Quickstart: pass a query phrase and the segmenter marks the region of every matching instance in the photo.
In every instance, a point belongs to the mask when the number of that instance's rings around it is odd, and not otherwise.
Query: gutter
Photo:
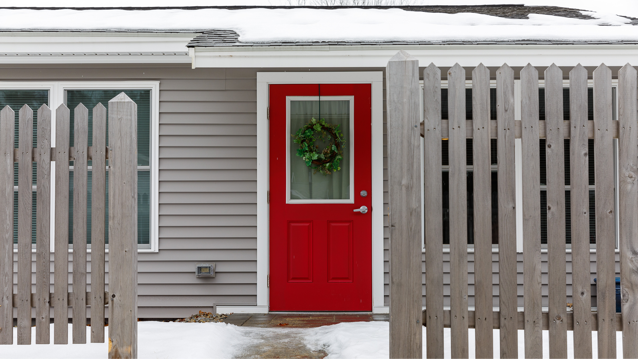
[[[419,60],[421,67],[432,63],[440,67],[453,66],[456,62],[463,66],[475,66],[482,62],[485,66],[499,67],[505,63],[513,67],[522,67],[530,63],[536,66],[549,66],[554,63],[559,66],[574,66],[579,63],[585,66],[597,66],[604,62],[607,66],[622,66],[638,59],[638,43],[632,43],[544,44],[489,44],[463,45],[451,44],[429,45],[402,44],[390,45],[370,45],[260,46],[210,47],[191,47],[189,51],[193,68],[369,68],[385,68],[389,59],[400,50],[406,51]]]

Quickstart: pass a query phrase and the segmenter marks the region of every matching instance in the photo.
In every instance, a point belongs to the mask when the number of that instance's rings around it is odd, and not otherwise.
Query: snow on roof
[[[436,10],[437,7],[367,8],[310,8],[266,7],[171,9],[11,9],[0,9],[0,31],[172,31],[212,32],[210,30],[233,30],[239,37],[232,36],[235,43],[263,44],[286,42],[294,43],[347,42],[366,43],[405,42],[498,41],[533,40],[586,42],[605,41],[638,41],[638,20],[615,15],[561,8],[513,6],[456,6],[453,11]],[[220,46],[214,41],[200,41],[197,46]]]

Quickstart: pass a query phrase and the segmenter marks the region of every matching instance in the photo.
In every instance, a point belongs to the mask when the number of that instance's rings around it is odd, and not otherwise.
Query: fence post
[[[13,155],[15,127],[14,123],[15,113],[9,106],[5,106],[0,113],[0,203],[3,203],[3,208],[0,214],[0,344],[13,344],[13,339],[13,236],[14,178],[14,168]]]
[[[109,198],[110,277],[109,290],[110,294],[109,341],[109,359],[137,358],[137,106],[124,92],[109,101]]]
[[[386,71],[387,80],[388,167],[390,191],[390,352],[390,358],[422,358],[421,292],[422,288],[421,273],[420,175],[419,130],[419,87],[418,60],[401,50],[388,63]]]
[[[627,63],[619,72],[619,120],[620,124],[619,143],[619,194],[620,200],[619,208],[620,226],[619,230],[620,238],[620,260],[622,299],[623,341],[623,355],[627,358],[638,356],[638,297],[638,223],[635,219],[638,209],[638,115],[638,105],[636,99],[638,97],[636,69]]]

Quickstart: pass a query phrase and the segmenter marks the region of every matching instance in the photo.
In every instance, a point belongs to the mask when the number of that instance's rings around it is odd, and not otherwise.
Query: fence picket
[[[68,206],[69,178],[70,111],[63,103],[56,110],[56,132],[55,163],[55,222],[54,287],[54,344],[68,344],[68,276],[69,272],[68,263],[68,226],[69,220],[68,216],[69,210]]]
[[[17,280],[18,308],[17,313],[18,335],[18,344],[31,344],[31,306],[30,302],[32,281],[31,280],[32,224],[32,162],[33,140],[33,110],[25,104],[19,111],[19,131],[18,190],[18,276]]]
[[[100,204],[105,204],[106,178],[106,109],[100,102],[93,110],[93,153],[92,160],[92,203],[97,204],[92,206],[91,259],[91,343],[104,343],[104,323],[105,309],[104,305],[105,277],[105,206]]]
[[[612,124],[612,103],[611,70],[604,64],[598,67],[593,73],[594,83],[594,118],[595,128],[594,151],[595,179],[596,229],[597,298],[598,318],[598,352],[599,358],[616,358],[615,307],[615,236],[614,193],[614,179],[613,140],[610,128]]]
[[[467,191],[466,134],[465,87],[465,70],[457,63],[448,71],[449,139],[448,155],[450,165],[449,174],[450,244],[450,289],[451,311],[451,345],[453,358],[468,358],[468,308],[467,293],[468,289],[467,280]]]
[[[5,106],[0,113],[0,203],[3,203],[3,209],[0,213],[0,344],[13,344],[13,235],[14,181],[14,163],[13,159],[14,149],[14,129],[15,113],[10,107]]]
[[[587,127],[588,116],[587,107],[587,70],[580,64],[570,71],[570,128],[564,130],[570,130],[570,168],[571,228],[573,295],[574,331],[573,335],[574,345],[574,357],[579,358],[591,358],[592,354],[590,261],[589,204],[588,140]]]
[[[493,346],[484,344],[493,342],[493,325],[492,314],[493,308],[492,285],[492,207],[490,134],[489,130],[490,118],[490,71],[482,64],[481,64],[472,71],[472,96],[474,136],[473,145],[474,221],[474,244],[475,288],[476,326],[475,353],[477,358],[493,358]],[[462,134],[463,140],[466,134]]]
[[[525,358],[541,358],[543,352],[542,331],[541,233],[540,222],[540,192],[539,129],[539,106],[538,71],[529,64],[521,72],[521,111],[522,131],[521,135],[522,157],[523,228],[524,296],[525,342]]]
[[[619,72],[619,117],[620,125],[619,148],[619,206],[620,226],[619,230],[620,238],[620,261],[622,297],[623,343],[623,355],[627,358],[638,358],[638,263],[635,256],[638,251],[638,222],[636,218],[638,211],[638,118],[637,114],[638,108],[636,100],[638,96],[637,85],[637,70],[627,63]]]
[[[86,232],[87,228],[87,172],[88,158],[87,154],[88,142],[88,110],[83,104],[79,104],[74,111],[74,149],[73,176],[73,344],[86,344],[86,276],[87,266],[86,262],[87,244]]]
[[[109,128],[109,206],[109,223],[110,253],[118,253],[110,257],[110,276],[109,291],[111,296],[109,310],[109,359],[126,359],[137,358],[137,276],[132,274],[137,273],[137,129],[137,106],[125,93],[121,93],[109,102],[108,114]]]
[[[514,122],[515,116],[514,93],[514,71],[506,64],[497,70],[497,110],[498,132],[497,144],[498,174],[498,234],[499,256],[499,295],[500,317],[500,354],[502,358],[513,358],[518,356],[517,323],[517,293],[516,252],[515,171],[515,143]]]
[[[554,64],[545,70],[546,159],[547,205],[547,241],[548,245],[549,309],[550,324],[549,333],[549,344],[550,358],[567,358],[567,335],[565,319],[566,307],[566,243],[565,220],[566,216],[565,199],[565,176],[563,122],[563,95],[562,70]]]
[[[443,227],[441,212],[442,208],[442,197],[441,122],[441,76],[440,69],[431,63],[423,72],[424,84],[424,155],[424,208],[426,259],[426,282],[427,354],[427,358],[444,358],[443,293],[443,258],[442,249]]]
[[[38,111],[37,178],[37,208],[36,221],[37,225],[36,236],[37,240],[36,251],[36,344],[50,344],[50,307],[49,303],[50,291],[50,193],[51,167],[51,111],[48,106],[42,105]]]

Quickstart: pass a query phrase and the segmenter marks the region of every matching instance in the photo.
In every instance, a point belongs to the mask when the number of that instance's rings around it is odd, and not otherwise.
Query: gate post
[[[400,51],[388,63],[386,70],[388,146],[388,165],[390,202],[390,358],[422,358],[422,303],[421,292],[422,288],[421,259],[421,222],[420,155],[420,121],[418,60],[404,51]]]
[[[109,227],[110,248],[109,314],[109,359],[122,359],[137,358],[137,106],[126,94],[121,93],[108,102],[109,114]]]

